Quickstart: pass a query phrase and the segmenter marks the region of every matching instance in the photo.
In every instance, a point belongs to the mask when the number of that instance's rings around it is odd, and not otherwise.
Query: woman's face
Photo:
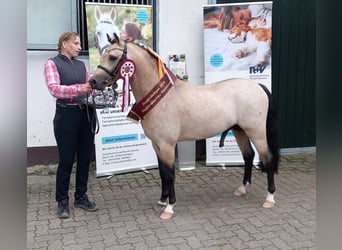
[[[233,21],[234,25],[244,24],[248,24],[249,20],[251,19],[251,15],[249,10],[247,9],[239,9],[241,10],[234,11],[232,12],[233,16]]]
[[[62,54],[64,54],[70,58],[76,57],[78,56],[80,52],[82,47],[81,46],[80,37],[78,36],[75,37],[70,39],[71,40],[65,41],[63,43]]]

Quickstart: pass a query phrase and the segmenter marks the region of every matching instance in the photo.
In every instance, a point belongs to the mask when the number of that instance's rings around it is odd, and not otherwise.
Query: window
[[[76,0],[60,0],[56,1],[50,0],[51,1],[41,0],[27,0],[27,49],[57,49],[57,45],[58,37],[63,31],[70,30],[77,30],[76,19]]]
[[[155,5],[154,3],[158,0],[60,0],[56,1],[52,0],[27,0],[27,48],[30,50],[57,50],[57,43],[59,35],[66,30],[77,31],[80,35],[83,49],[83,53],[87,53],[88,49],[86,18],[85,7],[85,2],[100,3],[134,4],[141,5]],[[155,11],[153,11],[153,15],[155,15]]]

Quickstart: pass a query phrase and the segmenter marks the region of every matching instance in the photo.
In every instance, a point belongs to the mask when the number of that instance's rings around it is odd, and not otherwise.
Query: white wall
[[[157,50],[162,60],[167,63],[169,54],[185,54],[187,62],[187,69],[189,77],[189,83],[198,85],[204,83],[203,44],[202,13],[203,9],[202,6],[207,4],[208,0],[175,0],[171,1],[158,1],[157,11]],[[53,132],[52,122],[55,110],[55,100],[49,93],[44,81],[43,72],[43,67],[46,59],[52,57],[57,53],[54,51],[27,51],[27,147],[34,147],[55,146],[56,144]],[[88,64],[88,59],[84,61]]]
[[[157,49],[163,61],[168,63],[168,54],[186,54],[187,70],[189,77],[189,82],[193,84],[204,84],[204,64],[203,41],[203,10],[202,6],[207,4],[207,0],[174,0],[170,1],[159,1],[159,11],[157,14],[157,23],[159,43],[158,41]]]
[[[52,121],[53,119],[55,108],[55,100],[49,93],[44,80],[43,73],[43,67],[46,59],[54,56],[57,52],[50,52],[28,51],[27,54],[27,147],[52,146],[56,145],[53,133]]]
[[[56,55],[57,51],[27,51],[27,147],[32,147],[55,146],[56,144],[53,132],[53,119],[55,112],[55,99],[49,92],[45,82],[43,74],[44,64],[47,59]],[[80,58],[87,64],[89,64],[88,60]]]

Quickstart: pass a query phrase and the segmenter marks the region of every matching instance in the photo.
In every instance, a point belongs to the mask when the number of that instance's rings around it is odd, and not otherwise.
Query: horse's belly
[[[180,140],[198,140],[207,138],[212,137],[219,133],[221,133],[230,127],[235,125],[235,121],[232,117],[224,116],[220,117],[218,116],[212,117],[204,116],[203,119],[195,119],[193,120],[189,119],[186,123],[182,124],[180,136]]]

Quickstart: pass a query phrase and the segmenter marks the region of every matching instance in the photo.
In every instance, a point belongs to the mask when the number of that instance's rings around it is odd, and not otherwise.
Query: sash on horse
[[[127,119],[134,122],[138,122],[143,119],[146,114],[157,105],[162,98],[166,95],[173,85],[176,80],[176,76],[168,69],[165,66],[158,55],[151,49],[147,46],[147,51],[157,59],[158,65],[158,72],[160,80],[143,99],[138,102],[139,103],[134,104],[127,116]]]

